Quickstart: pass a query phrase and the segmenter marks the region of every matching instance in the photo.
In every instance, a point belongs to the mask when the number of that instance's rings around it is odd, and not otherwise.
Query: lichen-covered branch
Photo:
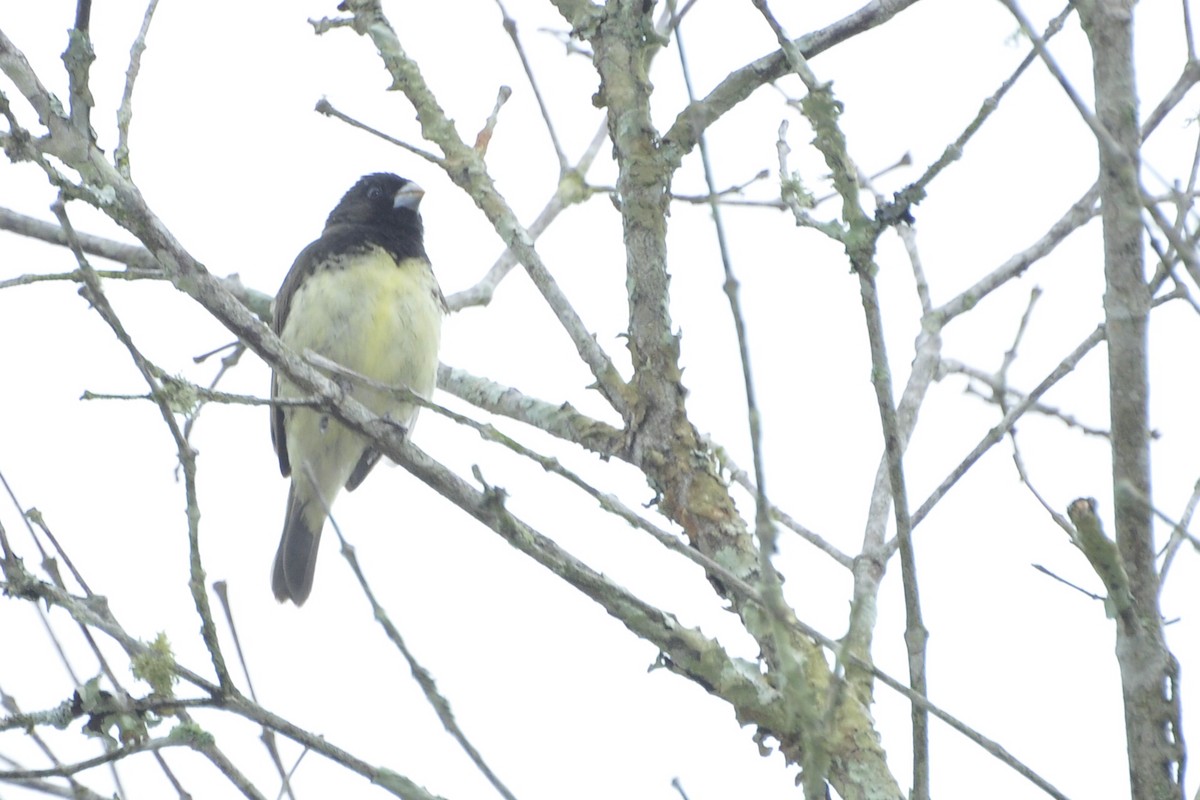
[[[1110,417],[1116,550],[1128,579],[1137,625],[1117,625],[1117,656],[1122,679],[1132,796],[1161,798],[1182,797],[1183,731],[1177,715],[1176,663],[1166,644],[1159,607],[1159,584],[1154,545],[1150,464],[1148,347],[1147,330],[1152,296],[1145,276],[1139,158],[1141,135],[1138,125],[1137,88],[1133,69],[1133,0],[1087,0],[1078,4],[1081,21],[1092,51],[1096,118],[1105,135],[1098,135],[1105,280],[1104,311],[1107,331]]]
[[[383,13],[378,0],[345,0],[341,7],[353,15],[352,26],[356,32],[370,37],[393,80],[393,88],[403,92],[416,109],[423,135],[443,149],[446,174],[469,195],[484,213],[504,242],[516,255],[572,340],[580,356],[591,370],[601,393],[620,412],[624,413],[627,404],[625,383],[608,357],[570,304],[533,246],[533,238],[495,187],[481,153],[464,142],[425,81],[418,66],[405,52],[392,26]]]

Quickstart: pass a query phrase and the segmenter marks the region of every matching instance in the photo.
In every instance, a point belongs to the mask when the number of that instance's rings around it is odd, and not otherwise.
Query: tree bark
[[[1133,55],[1133,0],[1093,0],[1079,4],[1081,20],[1093,52],[1096,112],[1103,134],[1098,136],[1106,287],[1104,302],[1107,333],[1116,548],[1128,577],[1134,613],[1117,616],[1116,652],[1121,672],[1132,798],[1182,798],[1182,733],[1173,712],[1177,698],[1175,662],[1166,645],[1158,602],[1159,584],[1154,555],[1150,457],[1147,333],[1151,297],[1144,271],[1139,166],[1140,137]]]

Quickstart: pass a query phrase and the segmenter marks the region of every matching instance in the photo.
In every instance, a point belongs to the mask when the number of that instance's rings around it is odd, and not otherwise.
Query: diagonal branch
[[[572,340],[579,354],[596,378],[597,387],[614,408],[624,415],[628,410],[627,388],[613,364],[573,308],[534,248],[533,239],[496,188],[480,153],[464,142],[425,81],[417,64],[408,57],[391,25],[384,15],[377,0],[345,0],[340,7],[353,14],[353,29],[371,38],[393,80],[393,87],[403,92],[416,109],[423,135],[443,150],[447,175],[471,196],[505,243],[516,255]]]
[[[681,111],[669,130],[663,136],[663,151],[674,167],[695,147],[701,133],[762,86],[778,79],[792,70],[782,49],[732,72],[704,98]],[[897,14],[915,4],[918,0],[872,0],[853,13],[830,25],[794,40],[793,45],[807,60],[851,38],[885,23]]]

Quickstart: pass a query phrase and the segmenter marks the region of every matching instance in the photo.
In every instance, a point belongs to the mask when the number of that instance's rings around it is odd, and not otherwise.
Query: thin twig
[[[1065,579],[1039,564],[1030,565],[1035,569],[1053,579],[1079,592],[1090,599],[1103,602],[1105,598],[1087,590]]]
[[[219,369],[207,387],[208,392],[216,392],[216,387],[229,371],[233,369],[240,361],[241,356],[246,352],[246,346],[238,341],[192,359],[194,363],[201,363],[214,353],[231,348],[231,352],[222,358]],[[184,435],[190,442],[193,429],[206,402],[202,397],[190,411],[187,416],[183,430]]]
[[[671,199],[696,205],[710,205],[714,203],[749,206],[764,206],[779,209],[785,208],[781,201],[770,201],[738,199],[729,196],[740,194],[751,185],[769,178],[770,174],[769,170],[763,169],[747,180],[720,190],[698,195],[680,194],[675,192],[671,192]]]
[[[939,366],[938,380],[952,374],[960,374],[986,387],[986,391],[975,387],[972,383],[968,383],[965,391],[1007,409],[1010,400],[1023,401],[1028,395],[1007,385],[1001,386],[994,375],[952,359],[945,359]],[[1057,407],[1039,401],[1030,406],[1030,411],[1054,418],[1086,435],[1104,438],[1110,437],[1107,429],[1098,428],[1085,424],[1073,415]],[[1002,404],[1000,400],[1002,394],[1007,398]]]
[[[1030,39],[1038,56],[1058,83],[1081,117],[1091,130],[1103,149],[1115,158],[1125,160],[1130,157],[1118,144],[1081,97],[1047,48],[1045,39],[1037,33],[1015,0],[1001,0],[1002,4],[1008,9],[1020,26],[1024,35]]]
[[[373,616],[408,664],[411,673],[445,729],[499,794],[506,800],[517,800],[491,768],[457,723],[448,700],[438,689],[432,675],[414,656],[387,612],[379,602],[360,566],[354,547],[348,543],[335,519],[330,515],[330,523],[341,545],[341,550],[371,607]]]
[[[843,567],[851,570],[854,559],[830,543],[822,536],[803,525],[777,506],[772,505],[770,509],[774,518],[788,529],[798,534],[801,538],[826,554]],[[719,461],[723,470],[729,473],[730,478],[749,492],[757,496],[757,490],[750,475],[731,458],[727,450],[710,439],[706,442]]]
[[[913,516],[913,526],[917,526],[949,490],[983,454],[1002,438],[1020,416],[1036,405],[1044,393],[1074,369],[1086,354],[1106,337],[1106,326],[1102,322],[1076,349],[1061,361],[1031,393],[1005,415],[1004,419],[990,430],[964,459],[931,494]],[[1155,307],[1173,299],[1173,295],[1164,295],[1153,300],[1151,305]],[[894,551],[897,544],[894,539],[889,545],[889,551]]]
[[[212,588],[223,610],[235,647],[235,651],[244,676],[251,699],[257,703],[258,701],[233,615],[229,600],[227,583],[223,580],[213,581]],[[272,762],[281,778],[283,793],[294,799],[294,794],[290,783],[288,770],[284,768],[273,730],[264,726],[261,730],[260,738],[267,750]]]
[[[502,13],[502,26],[511,39],[536,100],[547,131],[559,163],[560,177],[566,175],[570,168],[550,115],[549,109],[540,90],[531,65],[525,52],[518,33],[516,20],[512,18],[501,0],[494,0]]]
[[[1190,541],[1194,548],[1200,551],[1200,541],[1194,536],[1187,534],[1187,530],[1195,513],[1197,507],[1200,502],[1200,480],[1197,480],[1177,526],[1173,527],[1171,536],[1164,549],[1163,562],[1159,574],[1160,585],[1165,585],[1166,578],[1177,551],[1185,541]]]
[[[838,655],[839,667],[849,684],[854,684],[859,692],[869,696],[872,691],[869,674],[853,666],[848,656],[868,657],[871,647],[880,586],[886,564],[890,557],[885,540],[891,506],[891,462],[886,447],[880,457],[870,497],[862,547],[852,566],[854,582],[847,632]],[[896,415],[901,452],[905,451],[915,430],[921,408],[940,368],[942,341],[940,333],[945,321],[933,311],[930,292],[916,246],[916,233],[912,226],[898,220],[894,227],[905,245],[914,277],[914,283],[922,310],[919,333],[914,346],[914,356],[907,381],[898,403]],[[874,193],[877,210],[884,207],[883,199],[874,188],[872,179],[859,176],[863,185]]]
[[[1027,411],[1054,385],[1073,370],[1088,352],[1104,339],[1105,327],[1102,323],[1050,372],[1026,398],[1010,410],[1001,421],[990,429],[960,463],[929,496],[913,515],[913,527],[917,526],[970,468],[995,444],[1000,441],[1015,422]],[[894,550],[897,545],[893,539],[888,548]]]
[[[917,694],[927,695],[926,658],[927,632],[922,617],[905,478],[902,455],[906,439],[898,421],[875,275],[874,251],[879,229],[866,220],[858,199],[859,177],[848,152],[844,136],[837,123],[838,107],[828,83],[820,83],[800,51],[788,37],[764,0],[753,1],[774,33],[792,71],[803,81],[809,92],[800,105],[816,132],[815,144],[833,173],[832,182],[842,198],[842,220],[848,232],[841,240],[859,282],[871,355],[871,371],[888,464],[888,473],[900,552],[902,580],[906,612],[905,640],[907,647],[910,685]],[[911,709],[913,753],[913,796],[918,800],[927,800],[930,794],[928,712],[914,704]],[[809,764],[805,765],[804,785],[807,798],[816,798],[821,790],[824,764],[818,763],[821,774],[809,776]],[[826,710],[826,732],[831,731],[831,709]],[[827,748],[827,743],[819,742],[818,747]]]
[[[930,183],[950,165],[961,158],[966,146],[987,120],[997,109],[1000,103],[1022,75],[1037,57],[1037,49],[1033,48],[994,93],[984,100],[976,115],[954,142],[947,146],[939,158],[927,168],[919,178],[897,193],[897,201],[910,205],[918,202],[925,197]],[[1067,18],[1074,10],[1074,4],[1070,3],[1047,25],[1042,41],[1048,41],[1061,31]]]
[[[163,419],[174,441],[184,473],[184,483],[187,502],[192,596],[201,622],[201,632],[220,683],[224,687],[232,686],[217,637],[203,577],[204,573],[199,554],[199,520],[200,516],[195,479],[195,451],[191,448],[174,418],[174,411],[163,391],[162,372],[142,355],[106,298],[99,279],[95,274],[76,239],[62,197],[52,207],[74,253],[87,289],[87,298],[129,353],[135,365],[150,388]]]
[[[740,300],[740,285],[735,275],[720,206],[717,201],[717,189],[706,137],[701,131],[696,137],[708,193],[708,201],[725,279],[723,288],[729,303],[740,362],[747,412],[747,421],[755,480],[755,532],[759,542],[761,591],[776,621],[782,621],[795,612],[786,604],[782,594],[781,578],[771,562],[777,551],[777,533],[766,488],[765,468],[763,459],[761,413],[756,398],[746,323]],[[689,103],[695,102],[695,94],[679,23],[672,28]],[[798,683],[806,682],[800,667],[777,642],[781,655],[785,660],[784,679]],[[674,18],[674,0],[668,4]]]
[[[236,768],[231,760],[220,750],[215,745],[212,739],[205,737],[201,737],[191,746],[202,754],[249,800],[268,800],[265,796],[258,790],[244,773]]]
[[[126,178],[130,177],[129,127],[132,120],[132,102],[134,85],[141,67],[141,58],[146,46],[146,40],[150,24],[158,4],[158,0],[149,0],[138,34],[130,50],[130,56],[121,103],[117,115],[118,143],[114,156],[116,167]]]
[[[134,245],[95,235],[75,231],[76,244],[86,254],[126,264],[130,268],[124,271],[109,271],[93,270],[98,277],[125,280],[169,280],[169,276],[159,266],[153,256],[144,246]],[[71,247],[66,235],[59,225],[32,217],[4,208],[0,208],[0,230],[7,230],[23,236],[66,247]],[[226,290],[264,321],[269,320],[273,296],[245,287],[236,273],[223,278],[217,278]],[[0,289],[46,281],[68,280],[76,282],[83,282],[82,272],[76,270],[71,272],[43,274],[30,274],[0,281]]]
[[[697,136],[762,86],[778,79],[791,70],[787,56],[782,49],[732,71],[704,98],[681,111],[662,138],[666,155],[675,166],[695,147]],[[857,10],[821,29],[805,35],[792,44],[809,59],[847,40],[886,23],[896,15],[915,4],[918,0],[870,0]]]
[[[1098,215],[1099,184],[1093,184],[1041,238],[1027,249],[1015,255],[966,290],[936,310],[948,320],[975,307],[980,300],[1012,278],[1018,276],[1038,260],[1047,255],[1073,231]],[[1170,88],[1146,119],[1141,128],[1142,140],[1147,139],[1172,110],[1181,102],[1191,88],[1200,81],[1200,62],[1189,61],[1174,85]],[[1198,143],[1197,155],[1193,163],[1193,171],[1200,169],[1200,143]]]
[[[422,158],[431,163],[441,166],[445,164],[443,159],[430,152],[393,137],[336,109],[327,99],[323,98],[317,102],[314,110],[323,115],[335,118],[351,126],[359,129]]]
[[[573,167],[561,178],[552,195],[541,212],[527,229],[534,242],[565,209],[590,197],[594,190],[586,184],[585,177],[607,136],[606,127],[601,123],[583,154]],[[488,305],[497,287],[519,261],[513,249],[507,247],[484,277],[473,286],[446,297],[448,307],[455,312],[469,306]]]
[[[1041,288],[1035,286],[1030,293],[1030,298],[1026,308],[1021,318],[1011,346],[1004,354],[1001,365],[996,374],[996,382],[1002,389],[1000,401],[1002,411],[1008,412],[1004,398],[1007,393],[1007,380],[1008,372],[1017,357],[1018,347],[1026,332],[1035,306],[1042,293]]]
[[[1073,540],[1075,536],[1075,531],[1069,520],[1046,500],[1034,485],[1029,476],[1019,446],[1015,428],[1009,432],[1013,450],[1013,460],[1020,480],[1057,525]]]
[[[167,736],[152,739],[119,747],[97,756],[70,764],[63,764],[44,769],[0,770],[0,782],[10,782],[69,776],[126,758],[135,754],[164,748],[186,746],[186,742]]]
[[[483,127],[477,135],[474,147],[481,158],[485,157],[495,129],[499,119],[499,113],[512,95],[512,91],[510,87],[502,85],[498,91],[496,101],[492,111],[487,118]]]

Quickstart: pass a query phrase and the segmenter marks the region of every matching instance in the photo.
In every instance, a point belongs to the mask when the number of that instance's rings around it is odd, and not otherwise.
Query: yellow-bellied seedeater
[[[347,192],[327,219],[322,235],[298,254],[275,299],[273,329],[296,353],[309,350],[388,387],[404,387],[427,399],[435,387],[441,324],[446,305],[423,246],[423,225],[417,209],[425,192],[415,183],[387,172],[364,176]],[[380,458],[364,436],[345,427],[325,411],[293,405],[273,405],[271,433],[283,476],[292,476],[284,527],[274,565],[272,585],[276,599],[302,605],[311,592],[320,537],[329,509],[341,488],[356,489]],[[420,407],[392,393],[334,374],[364,406],[410,431]],[[307,394],[276,372],[272,380],[272,399],[303,399]]]

